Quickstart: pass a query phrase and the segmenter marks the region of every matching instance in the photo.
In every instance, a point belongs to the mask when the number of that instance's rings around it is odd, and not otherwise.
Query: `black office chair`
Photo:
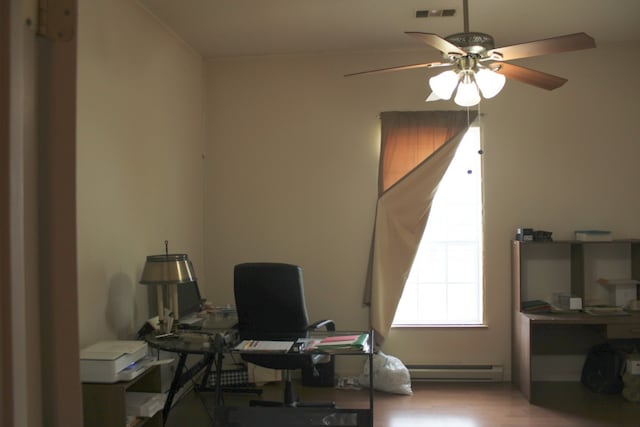
[[[334,321],[324,320],[309,325],[305,302],[302,275],[302,269],[298,266],[280,263],[245,263],[234,266],[234,290],[240,339],[259,340],[282,340],[291,341],[308,336],[310,330],[323,328],[331,332],[335,330]],[[241,354],[244,361],[267,368],[285,371],[285,388],[283,402],[252,401],[251,405],[282,406],[310,406],[335,407],[335,403],[307,403],[299,402],[291,382],[291,370],[311,368],[323,358],[326,360],[326,355],[288,354]]]

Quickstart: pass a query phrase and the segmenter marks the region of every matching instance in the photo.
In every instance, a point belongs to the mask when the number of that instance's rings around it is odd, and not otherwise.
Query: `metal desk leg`
[[[202,359],[197,363],[183,373],[186,363],[186,359],[189,353],[180,353],[178,363],[163,410],[163,423],[166,424],[170,410],[172,406],[175,395],[179,389],[205,367],[209,367],[213,360],[213,355],[209,353],[204,355]]]
[[[369,356],[368,354],[369,362],[369,376],[370,380],[369,389],[369,409],[370,407],[369,416],[369,423],[370,427],[373,427],[374,421],[374,380],[373,361],[374,347],[375,343],[374,336],[374,331],[370,329],[369,338]]]
[[[163,425],[166,424],[168,418],[169,412],[172,406],[173,400],[176,394],[180,387],[180,380],[181,374],[186,362],[187,354],[185,353],[180,353],[179,359],[165,403],[163,410]]]
[[[212,358],[208,364],[206,368],[200,384],[197,391],[211,391],[207,383],[212,369],[212,365],[215,361],[215,372],[214,399],[214,406],[219,406],[223,405],[223,397],[221,385],[222,365],[222,361],[224,357],[221,352],[215,352]]]
[[[215,358],[216,383],[215,386],[215,405],[216,407],[224,405],[223,393],[221,387],[222,363],[223,355],[221,351],[214,356]]]

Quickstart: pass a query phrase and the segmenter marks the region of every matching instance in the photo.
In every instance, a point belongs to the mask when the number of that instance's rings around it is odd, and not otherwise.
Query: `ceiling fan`
[[[478,104],[481,99],[480,92],[484,98],[491,98],[500,92],[507,78],[548,90],[556,89],[566,83],[568,79],[505,62],[511,60],[596,47],[594,39],[585,33],[578,33],[560,36],[503,47],[495,48],[493,36],[478,32],[469,32],[468,13],[468,0],[463,0],[464,32],[451,35],[443,38],[435,34],[420,32],[406,32],[404,33],[443,53],[443,61],[404,65],[392,67],[346,74],[345,77],[421,68],[449,67],[450,69],[430,78],[429,84],[433,92],[425,101],[449,100],[457,88],[455,103],[462,106],[472,106]]]

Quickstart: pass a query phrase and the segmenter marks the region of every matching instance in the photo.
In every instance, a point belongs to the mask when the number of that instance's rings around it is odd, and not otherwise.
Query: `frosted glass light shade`
[[[480,102],[481,98],[476,84],[469,76],[465,76],[464,80],[458,85],[458,89],[454,101],[458,105],[468,107],[476,105]]]
[[[429,85],[432,90],[440,99],[445,100],[449,100],[451,97],[459,81],[459,77],[457,73],[451,70],[439,74],[429,79]]]
[[[425,102],[429,102],[436,101],[440,100],[440,99],[435,92],[432,91],[429,95],[425,100]]]
[[[475,78],[477,85],[482,93],[483,97],[488,99],[494,97],[501,91],[505,84],[506,78],[504,75],[500,74],[488,69],[485,68],[481,69],[475,74]]]

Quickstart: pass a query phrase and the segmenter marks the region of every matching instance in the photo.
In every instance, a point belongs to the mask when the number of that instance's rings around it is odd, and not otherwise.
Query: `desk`
[[[585,355],[592,346],[608,340],[626,340],[640,339],[640,313],[627,316],[594,316],[582,313],[540,314],[528,314],[520,312],[514,312],[513,324],[512,361],[512,374],[513,382],[530,402],[536,401],[537,384],[534,380],[534,374],[532,366],[532,357],[538,355]]]
[[[373,361],[374,339],[373,331],[368,331],[368,347],[364,351],[342,350],[323,350],[313,349],[301,352],[309,354],[324,354],[343,357],[368,357],[370,385],[369,390],[369,407],[365,409],[335,408],[326,408],[310,406],[300,406],[294,409],[286,407],[218,407],[214,415],[215,425],[221,427],[267,427],[271,426],[284,427],[318,426],[331,425],[359,427],[373,427],[374,393]],[[321,338],[329,336],[359,335],[363,331],[328,331],[312,330],[306,338]],[[282,357],[287,357],[287,353],[282,353]],[[234,350],[242,354],[243,350]],[[247,354],[256,354],[250,350]],[[293,353],[298,357],[298,353]]]
[[[530,402],[544,398],[549,385],[556,389],[561,385],[566,389],[582,388],[579,379],[561,384],[556,381],[551,382],[541,381],[535,370],[533,360],[535,356],[559,355],[574,356],[585,356],[592,346],[614,339],[617,347],[640,338],[640,315],[620,316],[594,316],[583,313],[529,314],[520,311],[523,301],[548,300],[554,292],[564,292],[582,298],[586,304],[598,302],[601,286],[596,283],[597,277],[640,277],[640,239],[628,239],[611,242],[560,241],[540,242],[530,242],[513,241],[511,246],[512,264],[512,374],[513,382]],[[583,367],[573,365],[577,373]]]
[[[205,383],[215,362],[216,379],[221,378],[222,358],[235,344],[235,340],[229,338],[229,329],[214,329],[208,325],[202,329],[207,338],[199,341],[179,339],[179,335],[174,338],[159,338],[152,334],[145,337],[150,346],[167,351],[177,353],[179,356],[177,368],[163,410],[163,419],[166,424],[175,395],[179,389],[204,369],[205,373],[199,389],[206,388]],[[374,388],[369,388],[369,409],[334,409],[300,408],[293,410],[289,408],[266,408],[224,407],[222,400],[222,388],[217,380],[214,389],[215,395],[214,416],[217,426],[264,426],[265,417],[275,417],[281,427],[299,425],[325,425],[323,424],[299,424],[300,420],[293,422],[297,415],[304,414],[307,421],[332,419],[343,420],[344,424],[328,424],[332,425],[346,425],[360,427],[373,427]],[[364,356],[369,358],[369,375],[373,385],[373,332],[369,332],[369,347],[367,352],[333,351],[326,353],[337,356]],[[186,359],[189,354],[201,354],[202,359],[185,371]],[[350,335],[356,332],[312,332],[309,337],[323,337],[329,335]],[[242,389],[249,392],[259,392],[259,389]]]
[[[185,384],[193,379],[199,373],[204,370],[204,374],[198,389],[203,390],[210,390],[206,383],[215,362],[216,382],[214,389],[216,406],[222,404],[222,388],[219,380],[221,376],[223,359],[225,351],[229,351],[236,343],[236,335],[235,326],[237,318],[234,313],[226,316],[212,316],[206,319],[201,329],[197,330],[186,330],[178,331],[175,335],[167,337],[157,336],[154,332],[144,337],[145,341],[154,348],[178,354],[178,363],[171,384],[163,410],[163,421],[166,422],[176,394]],[[189,355],[202,355],[201,359],[186,370],[186,360]]]

